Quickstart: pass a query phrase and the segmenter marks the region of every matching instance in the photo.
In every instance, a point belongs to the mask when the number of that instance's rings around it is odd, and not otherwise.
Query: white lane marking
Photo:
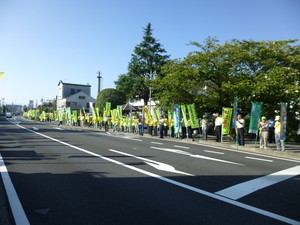
[[[190,147],[182,146],[174,145],[174,147],[186,149],[190,149]]]
[[[109,132],[105,132],[110,135],[112,134]]]
[[[32,127],[33,130],[38,131],[39,129],[35,127]]]
[[[216,192],[216,194],[235,200],[250,194],[256,191],[283,181],[298,175],[300,174],[300,166],[296,166],[291,168],[290,168],[265,176],[252,180],[238,184],[220,191]]]
[[[256,160],[269,162],[273,162],[273,160],[264,159],[260,158],[250,157],[246,157],[244,158]]]
[[[145,158],[141,157],[126,153],[111,149],[108,150],[116,153],[121,154],[132,157],[138,159],[142,160],[149,165],[159,170],[175,173],[191,176],[195,176],[192,174],[186,173],[175,169],[173,166],[163,163],[152,160]]]
[[[139,139],[135,137],[127,136],[118,136],[112,135],[109,137],[118,138],[130,140],[142,142],[144,140]],[[96,134],[103,135],[103,133],[94,133]]]
[[[157,142],[150,142],[150,143],[159,145],[163,145],[163,143]]]
[[[245,165],[238,163],[230,161],[224,160],[219,159],[205,156],[197,155],[191,155],[191,157],[193,157],[203,159],[214,161],[226,163],[231,164],[243,166]]]
[[[209,160],[221,162],[226,163],[238,165],[244,166],[244,165],[239,163],[223,160],[218,159],[210,157],[203,156],[199,155],[194,155],[188,152],[183,151],[179,150],[166,148],[150,147],[150,148],[158,150],[171,152],[180,154],[187,155],[191,157],[199,158]]]
[[[219,152],[207,150],[204,150],[204,152],[206,152],[216,154],[223,154],[221,155],[225,154],[223,152]]]
[[[21,203],[11,180],[8,172],[1,154],[0,152],[0,171],[5,189],[7,194],[8,199],[16,225],[29,225],[29,222]]]
[[[54,128],[58,130],[64,130],[62,128],[58,127]]]
[[[190,153],[183,151],[174,149],[164,148],[153,147],[151,146],[150,148],[162,151],[165,151],[175,153],[186,155],[192,155]]]
[[[134,137],[126,136],[121,137],[124,139],[125,139],[137,141],[141,141],[139,142],[143,141],[141,139],[137,139]]]
[[[184,184],[156,174],[140,169],[126,164],[113,159],[108,158],[92,152],[70,144],[63,142],[59,140],[43,134],[41,133],[30,130],[20,125],[16,125],[19,127],[28,131],[44,137],[54,141],[78,150],[94,156],[102,159],[116,164],[152,177],[163,181],[174,185],[200,194],[225,202],[250,211],[281,221],[292,224],[299,224],[300,222],[271,212],[261,209],[242,203],[229,199],[225,197],[196,188],[189,185]]]
[[[253,155],[262,157],[266,157],[274,159],[282,160],[284,161],[295,162],[299,163],[300,161],[300,160],[296,160],[284,158],[282,158],[274,156],[265,155],[257,153],[248,152],[237,150],[221,147],[209,145],[197,143],[193,143],[193,144],[207,147],[211,148],[220,149],[233,152],[238,153],[249,155]]]

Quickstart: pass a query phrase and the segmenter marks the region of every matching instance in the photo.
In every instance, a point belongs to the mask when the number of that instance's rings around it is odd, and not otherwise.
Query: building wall
[[[92,94],[91,93],[91,88],[89,87],[73,85],[63,84],[62,91],[62,98],[66,98],[77,93],[81,92],[81,91],[87,94],[88,95]]]
[[[61,80],[58,85],[57,92],[57,109],[62,109],[66,107],[72,107],[72,109],[80,109],[78,108],[83,107],[87,108],[87,105],[89,101],[94,102],[95,100],[90,96],[91,94],[91,86],[87,85],[72,84],[64,83]],[[83,93],[81,100],[77,95],[77,94],[81,94],[79,93]],[[83,96],[83,95],[87,95],[85,96]]]

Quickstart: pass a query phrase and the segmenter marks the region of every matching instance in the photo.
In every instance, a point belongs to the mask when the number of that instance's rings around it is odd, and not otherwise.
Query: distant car
[[[6,118],[12,118],[12,113],[8,112],[6,112]]]

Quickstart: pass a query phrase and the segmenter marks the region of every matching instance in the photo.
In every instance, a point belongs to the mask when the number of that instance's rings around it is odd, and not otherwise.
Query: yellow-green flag
[[[185,124],[187,127],[187,123],[186,112],[186,106],[185,105],[181,105],[182,115],[184,119]]]
[[[230,128],[232,113],[232,108],[223,108],[223,112],[222,116],[223,120],[222,129],[222,134],[225,135],[230,133]]]
[[[198,122],[197,114],[195,109],[195,105],[193,104],[189,104],[191,105],[187,105],[189,117],[190,117],[191,125],[192,128],[194,129],[199,127]]]
[[[0,72],[0,81],[2,79],[3,73],[4,72]]]
[[[110,116],[111,112],[111,102],[106,102],[106,109],[105,110],[107,114],[107,116]]]

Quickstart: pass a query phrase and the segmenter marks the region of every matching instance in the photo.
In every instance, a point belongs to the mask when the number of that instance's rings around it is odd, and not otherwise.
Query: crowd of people
[[[212,118],[205,114],[198,121],[199,128],[193,129],[192,130],[191,121],[188,115],[180,120],[179,121],[179,128],[175,129],[175,125],[172,117],[168,118],[166,115],[162,115],[158,121],[156,120],[145,121],[145,120],[142,114],[133,116],[130,119],[129,115],[114,119],[113,121],[111,117],[105,116],[93,121],[93,117],[88,115],[84,116],[78,116],[78,120],[75,121],[70,118],[69,119],[62,116],[59,120],[59,125],[65,124],[68,125],[83,126],[87,125],[89,126],[94,125],[95,128],[103,128],[106,132],[110,129],[114,132],[129,132],[135,134],[143,135],[146,127],[147,129],[147,133],[152,136],[159,136],[159,138],[169,137],[173,138],[184,139],[188,138],[193,140],[193,136],[194,130],[196,130],[201,139],[207,140],[209,132],[212,126],[216,137],[216,142],[222,142],[222,131],[223,119],[221,113],[214,113]],[[273,117],[268,120],[264,115],[258,123],[258,133],[257,137],[260,143],[260,148],[267,149],[269,143],[276,143],[277,150],[281,150],[283,143],[280,139],[281,125],[280,120],[280,116]],[[245,120],[240,113],[235,119],[235,133],[238,145],[245,146]],[[38,118],[42,121],[50,121],[54,120],[53,115],[54,114],[49,113],[45,114],[41,114]]]

